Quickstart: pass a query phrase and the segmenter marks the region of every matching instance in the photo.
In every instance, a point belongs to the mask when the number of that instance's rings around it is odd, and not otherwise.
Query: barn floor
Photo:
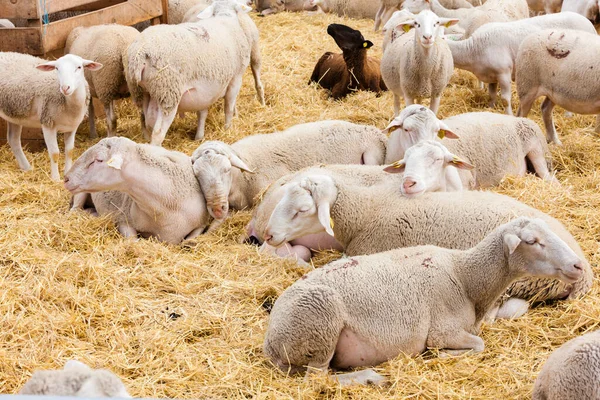
[[[214,234],[203,236],[192,246],[167,245],[151,240],[124,240],[110,221],[68,211],[69,194],[60,184],[50,182],[47,153],[27,153],[35,169],[27,174],[20,171],[7,145],[0,148],[0,386],[2,394],[16,393],[35,369],[59,369],[68,359],[77,359],[97,368],[107,368],[120,375],[134,397],[209,398],[327,398],[380,399],[392,397],[460,399],[520,399],[530,397],[533,381],[550,352],[572,337],[600,327],[600,286],[596,280],[592,292],[582,300],[539,306],[518,320],[497,322],[482,328],[486,349],[482,354],[440,359],[433,352],[417,358],[399,357],[376,368],[392,382],[385,388],[355,387],[343,390],[324,378],[305,382],[302,377],[287,377],[269,365],[261,351],[268,316],[262,304],[271,301],[305,272],[290,262],[259,255],[255,246],[237,244],[251,213],[238,212]],[[299,123],[327,119],[341,119],[384,127],[392,117],[392,95],[388,92],[378,98],[372,93],[359,92],[340,102],[328,100],[325,92],[306,84],[316,61],[324,51],[338,51],[334,42],[325,32],[328,23],[341,22],[362,30],[365,37],[377,44],[370,54],[381,57],[380,35],[372,32],[372,21],[352,21],[332,16],[281,14],[255,20],[261,33],[263,76],[268,106],[262,108],[256,99],[250,72],[246,74],[232,130],[223,131],[222,103],[210,110],[206,138],[231,142],[250,134],[272,132]],[[593,131],[594,116],[563,117],[561,109],[554,112],[563,147],[551,147],[560,188],[533,177],[509,178],[495,191],[513,196],[560,219],[577,238],[597,273],[600,259],[600,139]],[[464,112],[486,110],[488,99],[471,74],[457,70],[442,100],[440,115],[445,117]],[[190,154],[198,144],[192,140],[196,117],[191,115],[174,123],[163,146]],[[136,110],[127,101],[119,106],[119,134],[142,142]],[[76,146],[76,156],[96,142],[87,139],[87,126],[83,125]],[[338,255],[320,254],[315,268]],[[540,124],[539,102],[532,117]],[[100,135],[105,135],[104,122],[99,122]]]

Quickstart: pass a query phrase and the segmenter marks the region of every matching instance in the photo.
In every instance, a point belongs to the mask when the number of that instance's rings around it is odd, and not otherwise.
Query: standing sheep
[[[344,25],[332,24],[327,27],[327,33],[334,38],[335,42],[342,50],[344,54],[335,54],[327,51],[319,60],[314,69],[309,82],[315,82],[324,88],[331,90],[331,97],[339,99],[359,90],[369,90],[379,94],[387,89],[381,77],[379,60],[367,56],[367,51],[374,45],[371,41],[365,40],[361,32]]]
[[[514,75],[516,58],[520,45],[528,35],[546,29],[572,29],[595,32],[592,24],[583,17],[574,13],[559,13],[534,17],[512,22],[496,23],[487,24],[479,29],[468,39],[456,42],[452,41],[448,42],[456,67],[470,71],[482,82],[489,83],[490,107],[495,107],[498,86],[499,84],[502,98],[507,104],[506,114],[513,115],[511,100],[511,79]]]
[[[386,129],[392,131],[388,144],[388,150],[386,154],[386,165],[402,158],[407,148],[423,140],[433,140],[437,137],[458,138],[458,140],[448,140],[443,143],[448,149],[476,167],[476,188],[497,186],[506,175],[524,175],[527,171],[527,160],[532,164],[535,173],[544,180],[555,182],[553,174],[549,171],[547,158],[549,151],[543,133],[537,124],[532,120],[487,112],[465,113],[439,121],[432,111],[422,106],[413,105],[411,109],[406,109],[401,114],[404,118],[395,119]],[[463,183],[470,178],[462,175]]]
[[[277,179],[291,172],[320,163],[358,164],[381,165],[385,157],[387,137],[378,129],[371,126],[358,125],[342,121],[320,121],[315,123],[300,124],[283,131],[270,134],[253,135],[238,141],[230,146],[222,142],[211,141],[203,143],[193,154],[194,170],[208,204],[212,216],[216,219],[220,220],[226,217],[229,207],[239,210],[255,206],[256,196]]]
[[[18,395],[83,397],[92,398],[96,397],[113,398],[131,398],[122,382],[116,375],[109,371],[102,369],[94,370],[82,363],[74,360],[69,360],[62,370],[40,371],[36,371],[20,391]]]
[[[0,52],[0,118],[7,120],[7,140],[20,168],[26,171],[32,169],[21,147],[21,132],[23,126],[28,127],[41,128],[50,158],[51,179],[58,182],[60,178],[58,166],[59,150],[57,139],[57,132],[65,132],[65,159],[64,172],[68,171],[72,164],[72,156],[76,131],[84,117],[90,100],[88,85],[84,76],[84,69],[96,71],[102,68],[102,64],[69,54],[62,57],[55,61],[49,61],[28,55],[8,52]]]
[[[384,25],[388,22],[395,11],[408,8],[412,13],[418,13],[425,9],[430,9],[430,7],[424,7],[416,11],[411,8],[407,3],[411,3],[411,0],[380,0],[380,7],[376,14],[374,30],[377,31],[380,25]],[[452,9],[463,8],[472,8],[473,4],[466,0],[442,0],[444,7]],[[417,1],[424,2],[424,0],[419,0]]]
[[[430,11],[426,10],[418,14],[415,19],[403,22],[401,26],[406,32],[415,27],[413,34],[402,35],[388,44],[383,55],[381,65],[381,74],[386,85],[394,94],[394,111],[397,116],[400,111],[400,97],[403,96],[407,106],[417,102],[422,98],[431,97],[430,107],[433,112],[437,113],[442,92],[448,83],[453,72],[453,66],[452,55],[445,40],[440,37],[438,30],[456,24],[459,20],[440,18]]]
[[[600,40],[597,34],[590,32],[554,29],[541,31],[526,38],[521,46],[517,55],[516,70],[517,91],[520,99],[519,116],[527,117],[534,102],[539,96],[545,96],[541,109],[548,140],[560,145],[561,142],[557,135],[552,116],[552,110],[556,104],[571,112],[583,114],[597,114],[595,131],[600,133],[600,72],[596,56],[600,50]]]
[[[205,123],[209,107],[219,99],[225,96],[225,129],[230,128],[236,101],[241,87],[243,74],[250,62],[260,103],[264,105],[264,92],[260,77],[260,50],[258,44],[258,31],[255,24],[246,13],[250,8],[233,0],[217,0],[199,15],[200,22],[175,25],[159,25],[148,28],[129,46],[128,55],[127,81],[135,103],[142,109],[142,130],[153,145],[161,145],[170,126],[178,111],[182,112],[193,111],[198,113],[198,123],[195,139],[200,141],[204,136]],[[147,136],[151,129],[151,139]]]
[[[78,27],[72,30],[67,39],[64,52],[77,55],[86,59],[91,59],[103,64],[103,68],[98,72],[85,71],[85,77],[89,85],[91,96],[99,99],[103,105],[107,121],[107,136],[115,136],[117,128],[117,119],[114,108],[115,101],[129,95],[124,69],[124,61],[126,60],[128,47],[140,34],[135,28],[115,24],[86,27]],[[90,129],[90,138],[96,138],[95,115],[93,101],[90,100],[88,117]]]
[[[537,378],[533,391],[533,400],[588,400],[600,398],[600,331],[594,331],[568,341],[550,355]]]
[[[430,246],[409,247],[372,255],[352,257],[335,261],[304,276],[285,291],[277,300],[272,308],[263,350],[274,365],[285,371],[297,371],[308,367],[307,376],[316,372],[326,373],[329,367],[344,369],[378,365],[403,353],[416,356],[430,348],[437,348],[454,355],[484,351],[484,342],[478,335],[483,319],[510,284],[525,277],[550,278],[559,279],[567,284],[573,284],[582,276],[582,260],[540,219],[518,218],[493,230],[471,249],[462,251]],[[336,376],[340,384],[379,382],[384,378],[368,370]]]
[[[525,280],[514,283],[507,292],[507,297],[524,300],[533,299],[537,301],[580,297],[591,289],[593,273],[578,243],[559,221],[510,197],[490,192],[468,191],[441,193],[426,193],[417,200],[399,196],[397,188],[386,181],[375,185],[362,185],[356,177],[359,166],[331,169],[325,166],[308,169],[275,182],[263,196],[263,202],[256,209],[254,221],[257,237],[276,247],[307,235],[326,232],[333,236],[349,256],[371,254],[397,248],[430,244],[451,249],[465,249],[475,245],[487,234],[500,225],[518,216],[526,216],[544,219],[555,233],[584,261],[584,276],[573,286],[550,280]],[[499,314],[511,316],[520,315],[526,311],[527,305],[516,312],[505,311],[504,306],[510,307],[515,303],[511,301],[504,305]],[[259,215],[269,221],[258,220]],[[261,209],[264,204],[271,209]]]
[[[194,174],[189,157],[184,154],[145,144],[138,144],[126,138],[121,137],[105,138],[84,152],[65,176],[65,188],[74,195],[73,208],[83,207],[89,192],[98,215],[110,214],[117,225],[119,232],[126,237],[136,237],[138,233],[145,237],[153,236],[164,242],[171,243],[179,243],[185,239],[190,239],[204,232],[209,223],[209,217],[204,198]]]

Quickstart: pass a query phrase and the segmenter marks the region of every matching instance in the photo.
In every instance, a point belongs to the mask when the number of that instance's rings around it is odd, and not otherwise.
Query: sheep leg
[[[545,125],[547,134],[547,139],[549,142],[553,142],[558,145],[562,145],[562,144],[556,133],[555,126],[553,120],[552,113],[554,106],[554,104],[547,96],[542,103],[541,108],[544,125]]]
[[[517,112],[517,116],[520,117],[527,117],[533,105],[533,104],[537,97],[537,93],[533,92],[532,94],[531,92],[525,95],[519,95],[520,99],[520,104]]]
[[[89,194],[87,193],[79,193],[72,196],[72,202],[70,210],[71,211],[79,210],[79,209],[83,210]]]
[[[430,108],[436,116],[439,108],[441,97],[442,96],[438,96],[436,97],[432,97],[430,101]]]
[[[397,9],[393,7],[391,7],[382,14],[381,23],[381,24],[385,25],[388,22],[392,15]]]
[[[76,129],[71,132],[64,134],[65,159],[64,172],[66,174],[72,166],[73,162],[73,154],[76,131],[77,133],[77,129]]]
[[[209,226],[206,232],[209,233],[216,231],[223,223],[225,220],[225,218],[221,219],[214,219]]]
[[[401,103],[400,96],[394,93],[394,117],[397,117],[400,113]]]
[[[238,75],[240,76],[234,77],[227,90],[225,97],[225,129],[229,129],[231,127],[233,115],[236,103],[237,97],[240,91],[242,83],[242,76]]]
[[[595,131],[596,133],[600,133],[600,115],[599,113],[596,117]]]
[[[440,342],[444,344],[442,351],[447,354],[452,355],[460,355],[470,351],[477,353],[483,351],[485,347],[484,342],[480,337],[473,335],[463,330],[451,331],[453,330],[448,330],[449,334],[443,338]]]
[[[152,133],[151,145],[161,146],[165,138],[167,132],[177,114],[177,108],[174,108],[170,113],[166,114],[163,110],[159,108],[157,117]]]
[[[251,58],[251,68],[255,83],[255,87],[259,101],[263,107],[264,105],[265,107],[264,87],[261,80],[261,62],[260,51],[257,43],[256,45],[252,47]]]
[[[511,100],[511,96],[512,92],[510,75],[503,75],[499,77],[499,83],[501,94],[502,99],[506,102],[506,106],[505,113],[512,116],[513,114]]]
[[[55,181],[60,181],[60,176],[58,167],[59,155],[59,149],[57,141],[57,129],[44,126],[42,126],[42,130],[45,142],[50,158],[51,175],[51,179]]]
[[[527,312],[529,308],[529,303],[525,300],[514,297],[512,297],[502,304],[498,310],[496,314],[496,318],[505,319],[510,319],[519,318]]]
[[[21,141],[22,125],[17,125],[7,121],[7,140],[16,159],[20,169],[26,171],[31,170],[31,166],[26,157],[23,151]]]
[[[122,236],[126,238],[137,238],[138,233],[136,229],[124,223],[118,225],[118,229]]]
[[[98,137],[97,134],[95,120],[95,112],[93,102],[90,98],[90,101],[88,107],[88,113],[89,133],[89,137],[90,139],[94,139]]]
[[[546,181],[549,181],[553,183],[559,183],[553,174],[549,171],[547,162],[542,151],[538,148],[533,148],[526,156],[532,164],[535,171],[539,177]]]
[[[204,110],[202,110],[197,112],[198,121],[195,139],[199,141],[204,139],[205,131],[205,125],[208,113],[208,109]]]
[[[104,105],[104,110],[106,115],[107,123],[107,137],[111,137],[116,135],[117,125],[117,120],[116,115],[114,109],[114,101],[111,101]]]
[[[385,10],[385,6],[382,2],[376,14],[375,19],[374,31],[376,32],[378,31],[381,24],[381,19],[383,14]]]
[[[371,369],[365,369],[365,370],[342,374],[334,375],[333,377],[342,387],[349,386],[354,384],[365,385],[369,385],[382,386],[385,381],[385,378]]]
[[[490,108],[494,108],[496,105],[497,97],[497,93],[498,83],[496,82],[492,82],[494,83],[489,83],[488,87],[489,97],[490,97],[489,106]]]

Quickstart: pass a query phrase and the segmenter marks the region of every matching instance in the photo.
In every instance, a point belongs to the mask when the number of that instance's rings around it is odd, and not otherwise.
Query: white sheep
[[[209,4],[212,0],[168,0],[168,24],[178,24],[182,23],[186,14],[190,9],[198,4]]]
[[[430,9],[430,5],[424,6],[420,4],[415,7],[412,3],[424,3],[424,0],[417,0],[416,2],[413,0],[380,0],[380,7],[376,14],[374,31],[378,31],[380,25],[386,25],[389,21],[395,12],[403,9],[407,9],[416,14],[425,9]],[[451,9],[466,8],[472,8],[473,4],[466,0],[442,0],[443,6]]]
[[[499,84],[502,98],[507,104],[506,114],[513,115],[511,100],[511,79],[514,75],[517,53],[520,45],[528,35],[546,29],[572,29],[595,32],[592,24],[582,16],[574,13],[559,13],[534,17],[512,22],[494,23],[487,24],[476,31],[470,38],[460,41],[447,41],[453,56],[455,67],[472,72],[480,81],[489,83],[490,107],[495,107],[498,86]]]
[[[127,48],[137,37],[140,33],[134,28],[116,24],[108,24],[89,27],[78,27],[72,30],[67,39],[64,52],[77,55],[85,59],[91,59],[101,63],[104,67],[98,72],[86,71],[85,76],[89,85],[91,96],[99,99],[103,105],[107,121],[107,136],[112,136],[116,134],[117,124],[117,119],[114,108],[114,101],[129,95],[129,91],[126,82],[123,63],[127,56]],[[97,138],[93,101],[89,102],[89,114],[90,138]]]
[[[598,0],[564,0],[560,12],[574,12],[579,14],[585,17],[593,23],[598,23],[600,5]]]
[[[385,155],[387,138],[380,130],[372,126],[358,125],[343,121],[320,121],[311,123],[299,124],[280,132],[248,136],[231,145],[216,141],[204,142],[193,154],[194,170],[207,202],[209,211],[216,220],[221,220],[226,217],[229,207],[239,210],[254,206],[258,195],[272,182],[285,175],[303,168],[322,163],[333,164],[359,164],[382,165]]]
[[[197,3],[188,10],[185,14],[181,22],[183,23],[192,22],[198,22],[199,20],[198,15],[203,11],[211,4],[212,4],[212,0],[205,0]],[[253,6],[253,0],[236,0],[238,3],[243,4],[249,7]]]
[[[225,97],[225,129],[231,126],[236,100],[240,90],[244,71],[251,64],[255,85],[260,102],[264,105],[264,92],[260,77],[260,50],[258,44],[258,31],[254,23],[246,13],[250,8],[234,0],[222,0],[214,2],[201,13],[198,22],[175,25],[159,25],[148,28],[129,46],[128,55],[127,80],[134,101],[142,111],[142,130],[153,145],[161,145],[172,122],[178,112],[197,112],[198,124],[195,138],[200,141],[204,136],[205,123],[209,107],[222,97]],[[151,139],[147,130],[151,129]]]
[[[352,18],[366,18],[375,19],[378,12],[379,6],[376,1],[352,0],[307,0],[310,7],[317,7],[318,12],[329,13],[333,13],[342,16],[346,16]]]
[[[74,194],[73,209],[82,208],[89,192],[98,215],[110,214],[122,235],[126,237],[136,237],[138,233],[145,237],[152,236],[169,243],[178,243],[185,239],[190,239],[204,232],[209,223],[210,217],[206,208],[205,201],[193,171],[189,156],[179,152],[166,150],[160,147],[136,143],[124,137],[113,137],[104,139],[85,151],[65,177],[65,188]]]
[[[79,361],[71,360],[67,362],[62,370],[36,371],[19,392],[19,395],[84,397],[91,398],[97,397],[114,398],[131,398],[121,380],[113,373],[107,370],[101,369],[94,370]]]
[[[510,197],[490,192],[470,191],[425,193],[417,199],[409,199],[399,195],[397,185],[385,180],[377,184],[364,184],[363,170],[372,170],[378,167],[360,166],[337,166],[333,168],[325,166],[312,168],[282,178],[274,183],[266,192],[254,215],[254,226],[257,239],[266,241],[270,245],[276,247],[307,235],[326,232],[333,236],[349,256],[371,254],[397,248],[429,244],[452,249],[465,249],[475,245],[486,235],[498,226],[518,216],[527,216],[543,219],[560,238],[584,261],[584,275],[576,284],[568,285],[550,280],[525,280],[514,283],[507,292],[507,297],[525,300],[534,298],[538,301],[580,297],[591,289],[593,273],[581,249],[574,238],[559,221]],[[511,317],[521,315],[527,308],[519,308],[520,313],[507,314]],[[507,315],[506,310],[500,309],[499,315]],[[386,174],[381,170],[372,173]],[[393,173],[392,178],[400,175]]]
[[[600,49],[600,40],[595,32],[589,32],[553,29],[541,31],[526,38],[518,51],[515,76],[520,103],[518,115],[524,117],[528,115],[535,100],[541,96],[545,96],[541,109],[548,140],[560,145],[561,143],[556,132],[551,112],[556,104],[569,111],[582,114],[597,114],[595,131],[600,133],[600,73],[595,56]]]
[[[506,175],[524,175],[528,171],[527,160],[531,163],[534,171],[541,179],[556,183],[556,179],[548,167],[549,150],[543,133],[537,124],[532,120],[488,112],[478,112],[461,114],[439,121],[432,111],[423,106],[413,105],[402,112],[386,129],[391,132],[385,163],[389,164],[404,157],[406,149],[424,140],[433,140],[438,137],[458,138],[458,140],[445,140],[444,145],[452,152],[476,167],[474,187],[481,188],[497,186]],[[468,183],[472,177],[461,171],[461,178],[466,187],[471,187]]]
[[[409,247],[372,255],[345,258],[328,264],[305,275],[282,293],[273,306],[263,348],[270,361],[285,372],[307,369],[307,375],[327,372],[328,368],[343,369],[377,365],[402,354],[417,355],[432,347],[453,355],[484,351],[484,341],[477,335],[484,318],[511,283],[526,277],[559,279],[567,284],[573,284],[582,276],[583,262],[541,219],[518,218],[493,230],[471,249],[462,251],[432,246]],[[372,370],[335,376],[341,384],[380,382],[385,378],[374,376]]]
[[[68,171],[72,164],[72,156],[76,131],[86,114],[89,98],[89,88],[84,76],[84,69],[96,71],[102,68],[102,64],[69,54],[62,57],[55,61],[49,61],[28,55],[8,52],[0,52],[0,118],[7,120],[7,132],[8,142],[20,168],[26,171],[32,169],[21,147],[21,132],[23,126],[28,127],[41,128],[50,158],[51,177],[55,182],[60,179],[58,166],[59,150],[57,139],[57,132],[65,132],[65,159],[64,172]]]
[[[456,24],[458,20],[454,19],[440,18],[430,11],[426,10],[420,13],[412,20],[402,22],[401,27],[406,31],[415,28],[413,34],[401,35],[387,45],[381,61],[381,74],[386,85],[394,94],[394,111],[397,116],[400,110],[400,97],[403,96],[407,106],[422,98],[431,97],[430,109],[436,113],[438,109],[442,92],[448,83],[453,72],[453,66],[452,55],[445,40],[440,37],[439,29]]]
[[[593,331],[568,341],[550,355],[537,378],[534,386],[532,400],[584,400],[600,398],[600,331]]]
[[[471,183],[473,187],[476,179],[470,174],[466,177],[468,184],[463,184],[457,169],[473,170],[474,166],[451,153],[442,143],[430,140],[422,141],[407,149],[402,159],[385,168],[384,171],[391,173],[403,173],[401,192],[405,197],[415,197],[427,192],[444,191],[460,191],[464,189],[472,189],[467,185]]]

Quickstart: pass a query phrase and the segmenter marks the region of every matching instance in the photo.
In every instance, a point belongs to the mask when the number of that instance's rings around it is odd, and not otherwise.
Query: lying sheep
[[[367,56],[367,51],[374,45],[371,41],[365,40],[361,32],[344,25],[332,24],[327,27],[327,33],[332,36],[344,54],[335,54],[327,51],[318,61],[314,69],[309,82],[315,82],[324,88],[331,90],[331,97],[339,99],[359,90],[368,90],[378,93],[387,90],[381,76],[379,60]]]
[[[441,143],[426,139],[407,149],[402,159],[385,168],[384,171],[391,173],[403,173],[401,192],[406,197],[415,197],[427,192],[444,191],[460,191],[464,189],[472,189],[476,180],[472,174],[466,175],[466,183],[463,183],[457,169],[473,170],[474,166],[454,155]]]
[[[597,114],[595,131],[600,133],[600,73],[597,67],[596,55],[600,48],[600,40],[595,32],[589,32],[555,29],[542,31],[528,37],[523,42],[517,55],[516,72],[517,91],[520,99],[519,116],[527,117],[534,102],[539,96],[545,96],[541,109],[548,140],[560,145],[561,143],[556,132],[551,112],[556,104],[569,111],[582,114]]]
[[[598,399],[600,395],[600,331],[594,331],[568,341],[552,353],[544,365],[536,380],[532,395],[533,400],[579,400]]]
[[[65,188],[75,195],[73,208],[81,208],[86,200],[86,193],[91,193],[91,198],[96,210],[99,215],[111,214],[120,232],[124,237],[136,237],[138,233],[145,237],[153,236],[164,242],[179,243],[185,239],[190,239],[202,233],[209,224],[209,216],[201,190],[195,177],[189,157],[184,154],[145,144],[138,144],[126,138],[121,137],[105,138],[84,152],[65,176]]]
[[[549,14],[556,13],[560,12],[563,4],[563,0],[527,0],[528,5],[530,10],[534,12],[544,12],[545,14]]]
[[[246,13],[250,8],[233,0],[216,1],[199,15],[200,22],[172,25],[158,25],[147,29],[129,46],[128,55],[127,81],[134,101],[142,110],[142,128],[146,137],[151,129],[151,144],[161,145],[172,122],[178,112],[194,111],[199,115],[195,139],[200,141],[204,136],[205,123],[209,107],[219,99],[225,96],[225,129],[230,127],[234,112],[236,100],[240,90],[244,71],[251,62],[258,98],[264,106],[264,92],[260,77],[260,52],[258,44],[258,31],[255,24]]]
[[[583,261],[540,219],[518,218],[493,230],[471,249],[462,251],[430,246],[409,247],[372,255],[340,259],[307,274],[282,293],[273,306],[263,348],[266,356],[283,371],[295,372],[307,368],[307,376],[316,372],[327,373],[327,368],[345,369],[377,365],[402,354],[417,355],[433,347],[453,355],[484,351],[484,342],[477,334],[484,318],[510,284],[525,277],[561,279],[565,284],[574,284],[582,275]],[[384,378],[368,370],[335,376],[341,384],[381,382]]]
[[[123,62],[127,57],[128,46],[135,40],[140,33],[133,27],[114,24],[87,27],[78,27],[72,30],[67,39],[64,52],[77,55],[86,59],[91,59],[103,64],[103,68],[96,72],[86,71],[85,76],[89,85],[91,96],[99,99],[103,105],[107,121],[107,136],[112,136],[116,134],[117,126],[117,119],[114,109],[115,100],[128,96],[129,93],[125,76]],[[90,100],[88,118],[91,138],[96,138],[94,103]]]
[[[560,12],[574,12],[579,14],[585,17],[593,23],[596,24],[600,23],[600,15],[599,13],[600,5],[597,0],[564,0]]]
[[[399,196],[396,185],[390,185],[388,181],[373,185],[363,185],[356,176],[361,168],[357,166],[340,166],[334,170],[326,166],[311,168],[283,178],[272,185],[263,196],[263,201],[256,209],[254,221],[257,237],[276,247],[307,235],[326,232],[333,236],[349,256],[371,254],[398,248],[428,244],[454,249],[465,249],[475,245],[487,234],[500,225],[518,216],[527,216],[543,219],[560,238],[565,241],[583,262],[584,275],[577,283],[570,285],[551,280],[522,280],[511,285],[506,294],[510,298],[539,301],[580,297],[590,290],[593,278],[593,273],[582,251],[574,238],[559,221],[510,197],[490,192],[469,191],[442,193],[426,193],[417,200]],[[527,308],[521,308],[519,314],[503,307],[498,314],[511,317],[521,315]],[[260,210],[264,205],[273,208]],[[269,221],[259,220],[260,216]],[[510,308],[514,303],[508,302]]]
[[[532,120],[487,112],[465,113],[439,121],[432,111],[422,106],[414,105],[402,112],[401,117],[394,120],[386,129],[391,132],[385,163],[388,164],[402,158],[407,148],[423,140],[433,140],[437,137],[458,138],[458,140],[445,140],[444,144],[450,151],[476,167],[476,188],[497,186],[506,175],[524,175],[527,171],[527,160],[531,163],[536,174],[546,181],[557,182],[548,167],[547,157],[549,152],[543,133],[537,124]],[[469,177],[462,173],[461,178],[464,182],[468,182]]]
[[[194,170],[207,202],[211,215],[218,220],[225,218],[229,207],[238,210],[254,206],[256,201],[256,196],[275,180],[289,173],[310,166],[322,163],[357,164],[382,165],[385,156],[387,137],[378,129],[371,126],[358,125],[342,121],[321,121],[297,125],[283,131],[274,133],[248,136],[230,146],[222,142],[209,141],[202,144],[193,154]]]
[[[502,99],[507,103],[506,113],[512,116],[511,93],[511,79],[514,75],[516,56],[520,45],[528,35],[546,29],[556,28],[563,29],[572,29],[595,32],[592,24],[583,17],[574,13],[560,13],[534,17],[512,22],[496,23],[487,24],[479,29],[468,39],[456,42],[448,41],[456,67],[470,71],[481,81],[489,83],[490,107],[494,107],[496,102],[497,90],[499,83]]]
[[[89,91],[83,70],[97,71],[102,68],[102,64],[69,54],[62,57],[55,61],[49,61],[23,54],[7,52],[0,52],[0,118],[7,120],[7,140],[20,168],[28,172],[31,167],[22,149],[21,142],[22,126],[42,128],[46,146],[50,157],[51,177],[55,182],[60,179],[58,166],[59,150],[57,139],[57,132],[65,132],[64,140],[65,144],[65,173],[69,170],[72,164],[72,156],[76,131],[85,116],[89,100]]]
[[[276,13],[285,11],[292,12],[311,11],[316,11],[318,8],[310,4],[310,0],[256,0],[256,8],[260,15],[265,16]]]
[[[131,398],[122,382],[116,375],[109,371],[102,369],[94,370],[82,363],[74,360],[69,360],[62,370],[40,371],[36,371],[20,391],[19,395],[87,397],[90,398],[96,397]]]
[[[425,97],[431,97],[430,107],[433,112],[437,113],[442,92],[448,83],[453,72],[453,66],[452,55],[445,40],[440,37],[439,29],[444,26],[450,26],[456,24],[459,20],[440,18],[430,11],[426,10],[420,13],[412,20],[403,22],[401,26],[406,31],[415,28],[413,34],[401,35],[387,45],[381,61],[381,74],[386,85],[394,94],[394,106],[395,116],[400,112],[400,96],[403,96],[407,106]]]
[[[379,7],[376,1],[352,0],[309,0],[309,6],[317,8],[319,12],[338,14],[338,16],[343,16],[362,19],[363,18],[375,19]]]

